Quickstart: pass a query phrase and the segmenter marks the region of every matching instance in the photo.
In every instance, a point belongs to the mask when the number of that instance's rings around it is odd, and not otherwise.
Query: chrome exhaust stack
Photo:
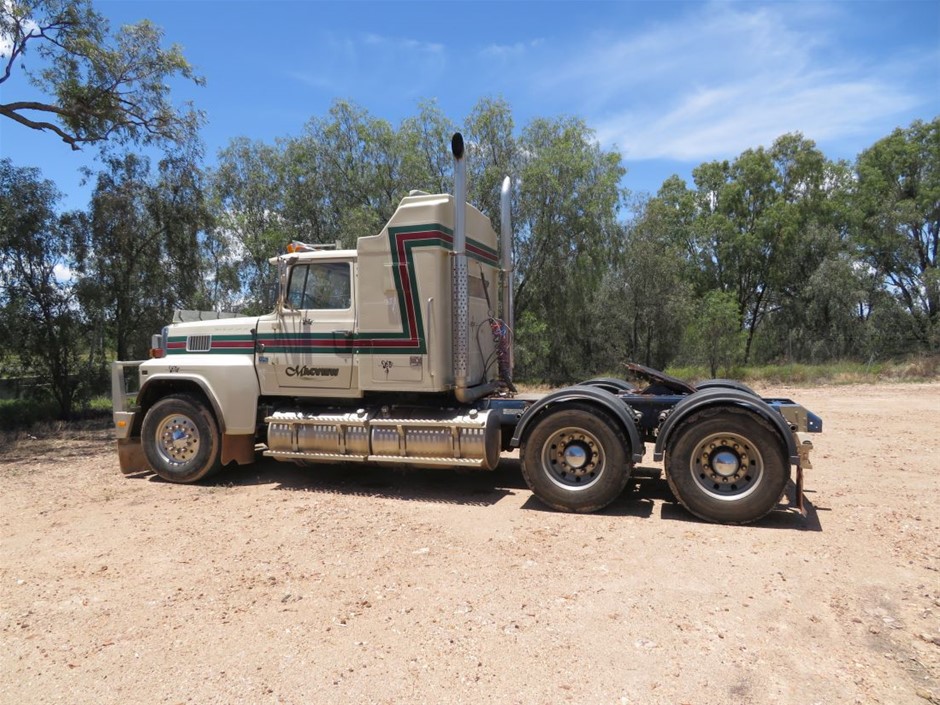
[[[501,317],[504,324],[509,331],[509,335],[513,336],[514,326],[514,310],[513,297],[514,267],[512,251],[511,196],[511,178],[507,175],[502,182],[500,203],[501,205],[500,220],[502,284],[502,300]],[[511,380],[514,364],[513,346],[509,346],[509,375]]]
[[[461,133],[454,133],[451,146],[455,162],[453,259],[452,280],[453,320],[453,350],[455,385],[460,397],[460,390],[467,389],[469,364],[469,320],[468,269],[466,253],[466,202],[467,194],[466,163],[464,159],[464,143]]]
[[[472,388],[468,388],[469,364],[469,315],[468,268],[466,250],[466,210],[467,188],[466,165],[464,158],[464,142],[461,133],[454,133],[451,146],[455,161],[453,253],[454,257],[452,274],[453,350],[455,389],[455,395],[459,402],[469,404],[497,390],[499,385],[495,382],[486,382]]]

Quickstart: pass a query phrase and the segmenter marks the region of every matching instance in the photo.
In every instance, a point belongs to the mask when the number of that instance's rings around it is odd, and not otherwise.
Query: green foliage
[[[908,129],[898,129],[861,154],[856,167],[857,185],[854,195],[856,240],[859,253],[870,266],[888,282],[894,294],[913,319],[916,342],[935,350],[940,349],[940,270],[938,266],[938,244],[940,240],[940,117],[928,123],[916,120]]]
[[[546,322],[540,319],[532,312],[524,312],[516,321],[514,344],[514,349],[516,365],[522,370],[542,370],[542,362],[547,356],[551,348],[557,341],[551,333]],[[545,381],[531,373],[525,378],[530,381]]]
[[[235,310],[236,302],[241,301],[242,312],[256,314],[270,308],[273,303],[267,293],[268,284],[275,278],[268,259],[282,251],[291,238],[285,220],[283,195],[284,167],[281,153],[274,147],[244,138],[234,140],[219,155],[219,166],[212,176],[213,205],[216,227],[210,232],[208,240],[212,251],[212,262],[215,268],[214,281],[228,285],[216,287],[214,303],[220,309]]]
[[[80,396],[87,371],[82,369],[80,352],[86,328],[76,306],[75,289],[69,282],[61,280],[60,275],[68,261],[68,250],[62,220],[54,211],[59,195],[51,181],[43,180],[36,169],[15,167],[7,158],[0,161],[0,289],[0,352],[16,355],[20,364],[49,384],[61,417],[67,417]]]
[[[145,20],[112,34],[107,20],[93,8],[90,0],[6,0],[0,9],[0,34],[12,43],[2,60],[1,86],[21,67],[27,79],[49,97],[47,101],[16,101],[0,104],[0,114],[31,129],[52,132],[76,150],[85,144],[127,143],[156,144],[178,144],[192,142],[204,117],[189,105],[173,106],[168,83],[176,76],[202,84],[177,45],[162,49],[162,30]],[[38,61],[32,69],[26,63],[32,48]],[[4,84],[5,96],[11,89]]]
[[[677,226],[676,212],[656,198],[636,202],[632,208],[637,217],[625,229],[600,290],[597,309],[604,314],[596,318],[598,329],[595,337],[596,367],[612,366],[630,360],[658,368],[665,368],[681,351],[677,344],[694,304],[688,264],[684,256],[682,229]]]
[[[714,162],[700,166],[693,172],[696,185],[694,214],[689,222],[692,251],[698,260],[700,292],[716,289],[734,293],[742,326],[747,333],[744,358],[748,361],[756,333],[771,313],[786,308],[797,311],[791,299],[804,285],[813,272],[838,247],[839,229],[837,202],[834,197],[843,178],[841,166],[827,161],[812,142],[797,134],[783,135],[769,148],[748,149],[732,162]]]
[[[523,164],[522,155],[523,147],[514,135],[515,125],[510,106],[505,100],[484,98],[475,105],[465,123],[464,135],[468,148],[469,200],[491,219],[494,224],[498,224],[500,215],[500,196],[503,179],[509,174],[519,174]],[[451,191],[449,185],[445,184],[444,192]],[[448,154],[448,161],[452,163],[452,157]]]
[[[430,193],[445,193],[451,191],[452,156],[449,147],[451,137],[457,128],[444,114],[435,101],[421,101],[418,114],[403,121],[398,131],[399,146],[402,151],[401,171],[403,183],[412,188],[424,190]]]
[[[113,409],[113,404],[110,396],[95,396],[88,400],[87,404],[85,406],[86,411],[93,414],[110,414]]]
[[[530,314],[545,323],[555,342],[533,368],[519,363],[520,376],[558,382],[590,374],[591,351],[596,338],[595,298],[608,265],[615,253],[621,231],[615,217],[624,196],[619,184],[624,172],[619,153],[603,151],[593,139],[593,134],[582,121],[571,118],[536,120],[522,131],[519,150],[524,156],[520,169],[521,191],[514,220],[517,243],[516,316]]]
[[[726,374],[742,359],[746,338],[741,328],[738,312],[738,302],[732,292],[709,291],[696,308],[685,332],[685,344],[686,356],[690,359],[705,363],[709,370],[710,377],[717,377],[720,369]]]
[[[91,204],[91,212],[73,219],[70,227],[79,302],[99,331],[99,345],[103,347],[109,331],[119,360],[134,359],[146,355],[151,335],[172,319],[174,308],[196,308],[206,298],[199,235],[211,223],[198,167],[183,156],[162,159],[155,174],[148,159],[134,154],[106,159],[107,170],[99,173]]]
[[[55,418],[59,411],[57,403],[53,399],[47,398],[43,399],[0,399],[0,430],[8,431],[27,428],[39,422]]]

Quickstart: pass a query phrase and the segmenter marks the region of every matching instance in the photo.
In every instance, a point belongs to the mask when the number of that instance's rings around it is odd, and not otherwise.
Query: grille
[[[211,348],[211,335],[195,335],[187,337],[187,344],[186,348],[188,352],[208,352]]]

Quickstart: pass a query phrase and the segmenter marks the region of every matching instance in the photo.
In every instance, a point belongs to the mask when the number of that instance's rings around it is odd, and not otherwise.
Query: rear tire
[[[190,483],[197,482],[220,468],[220,435],[215,417],[203,402],[192,396],[180,394],[166,397],[154,404],[147,413],[142,424],[142,444],[146,458],[157,475],[168,481],[178,483]]]
[[[574,404],[545,412],[537,419],[522,443],[520,454],[523,477],[537,498],[549,506],[560,511],[585,513],[599,510],[611,503],[623,492],[630,475],[627,459],[630,455],[629,441],[613,419],[602,411],[588,405]]]
[[[746,524],[760,519],[774,508],[783,494],[791,474],[783,442],[770,424],[755,414],[734,407],[716,407],[696,413],[681,423],[670,440],[665,460],[668,484],[679,502],[695,516],[713,522],[732,524]]]

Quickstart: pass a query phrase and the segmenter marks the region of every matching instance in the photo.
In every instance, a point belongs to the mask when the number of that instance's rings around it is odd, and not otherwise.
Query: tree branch
[[[62,140],[71,146],[72,150],[76,151],[80,150],[78,143],[84,141],[73,135],[67,133],[57,126],[51,123],[45,122],[36,122],[25,117],[16,112],[16,107],[10,108],[18,104],[13,104],[4,104],[0,105],[0,114],[10,118],[29,128],[42,131],[49,130],[60,136]],[[37,109],[58,114],[63,114],[52,106],[44,106]]]

